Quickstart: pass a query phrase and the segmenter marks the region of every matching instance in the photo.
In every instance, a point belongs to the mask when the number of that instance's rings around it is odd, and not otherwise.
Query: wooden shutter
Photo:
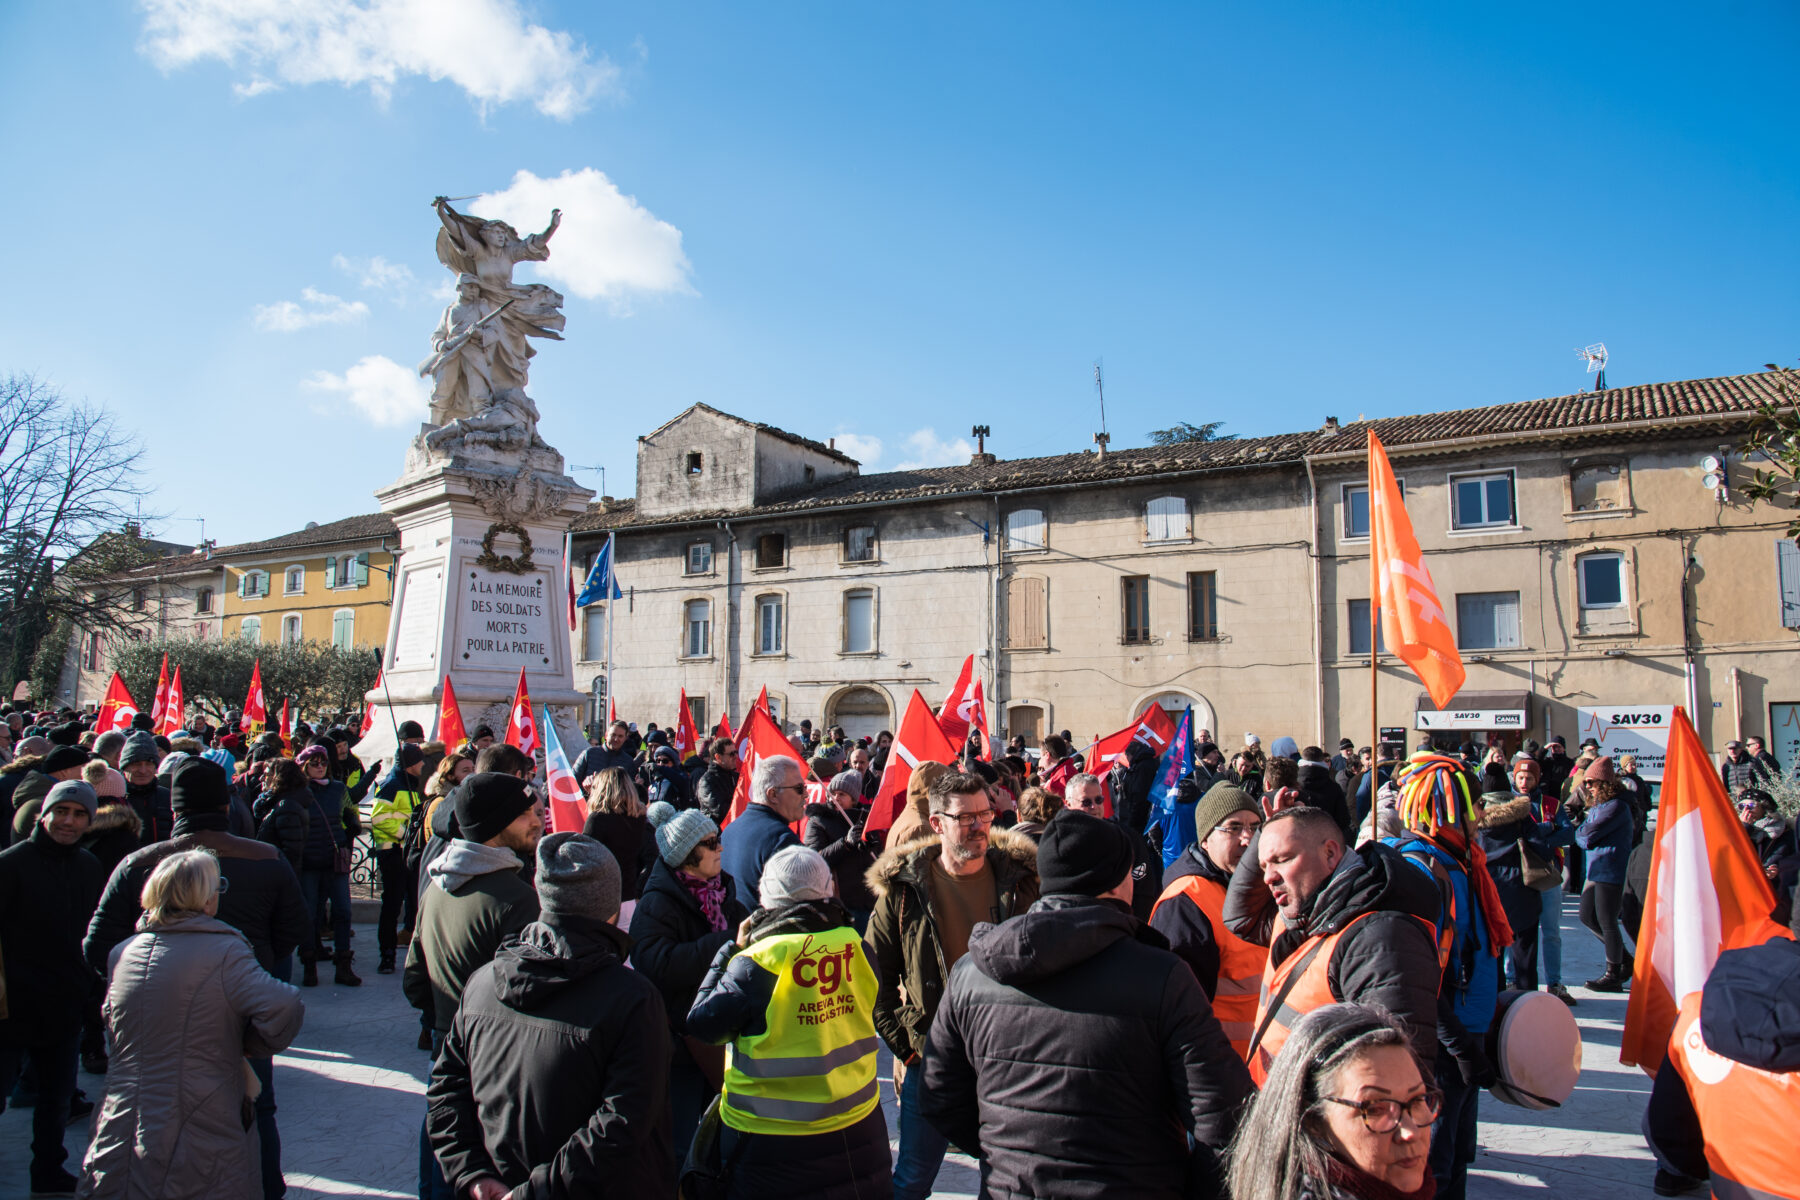
[[[1047,648],[1047,631],[1045,581],[1041,576],[1015,576],[1007,581],[1006,602],[1006,621],[1007,645],[1012,648]]]
[[[1786,628],[1800,628],[1800,548],[1793,540],[1784,538],[1776,542],[1782,625]]]
[[[1044,513],[1040,509],[1020,509],[1008,515],[1006,528],[1007,538],[1006,549],[1010,551],[1028,551],[1042,549],[1046,547]]]
[[[328,590],[337,587],[337,557],[327,555],[325,571],[325,585]]]
[[[355,585],[360,588],[368,585],[369,576],[369,557],[368,552],[361,552],[356,555],[355,566]]]
[[[1187,508],[1185,500],[1180,497],[1161,497],[1148,502],[1146,509],[1146,539],[1153,541],[1181,539],[1187,537]]]

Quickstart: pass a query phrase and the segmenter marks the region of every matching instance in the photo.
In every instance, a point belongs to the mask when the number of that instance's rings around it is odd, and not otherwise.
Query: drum
[[[1487,1052],[1501,1079],[1488,1091],[1501,1102],[1529,1109],[1542,1110],[1560,1107],[1572,1093],[1580,1073],[1582,1052],[1580,1030],[1567,1005],[1547,992],[1508,990],[1499,995],[1495,1018],[1487,1037]]]

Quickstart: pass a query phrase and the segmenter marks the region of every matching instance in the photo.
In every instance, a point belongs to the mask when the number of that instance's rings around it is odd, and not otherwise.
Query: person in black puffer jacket
[[[668,1036],[660,999],[651,982],[624,964],[631,940],[611,923],[619,914],[619,868],[606,848],[582,834],[563,832],[542,838],[535,854],[540,916],[471,975],[428,1086],[427,1134],[456,1196],[504,1195],[529,1200],[592,1195],[674,1196],[677,1178],[666,1103]]]
[[[1136,831],[1143,832],[1149,820],[1150,810],[1150,791],[1155,781],[1158,758],[1156,751],[1143,742],[1134,740],[1128,744],[1125,753],[1125,762],[1113,768],[1109,780],[1116,820]]]
[[[835,774],[826,788],[827,801],[808,804],[804,811],[803,844],[819,853],[832,869],[840,902],[848,909],[859,932],[864,931],[874,906],[874,896],[864,877],[877,857],[862,843],[862,826],[867,810],[860,807],[863,782],[860,772],[848,770]]]
[[[348,871],[337,870],[338,851],[348,851],[360,821],[344,784],[331,778],[332,746],[314,744],[301,751],[296,761],[306,775],[312,798],[301,877],[302,888],[315,930],[323,927],[324,910],[329,902],[334,945],[332,959],[336,969],[334,983],[346,986],[361,986],[352,968],[351,929],[351,903]],[[316,980],[317,942],[308,942],[313,948],[313,962],[302,981]]]
[[[1191,971],[1161,935],[1133,917],[1128,906],[1134,852],[1123,830],[1102,819],[1066,808],[1051,820],[1039,843],[1038,864],[1044,895],[1024,914],[998,925],[978,924],[930,1029],[920,1110],[953,1143],[982,1161],[982,1195],[1001,1200],[1038,1196],[1164,1198],[1221,1194],[1221,1158],[1253,1085]]]
[[[671,1038],[669,1097],[675,1146],[684,1152],[709,1101],[719,1092],[723,1068],[723,1053],[686,1035],[687,1017],[708,967],[719,948],[729,942],[749,912],[736,898],[735,882],[721,870],[719,830],[703,812],[656,805],[650,811],[658,853],[630,923],[632,966],[657,986],[664,999]]]
[[[728,738],[717,738],[710,745],[710,763],[694,786],[695,801],[716,824],[722,822],[728,813],[739,782],[737,748],[735,742]]]

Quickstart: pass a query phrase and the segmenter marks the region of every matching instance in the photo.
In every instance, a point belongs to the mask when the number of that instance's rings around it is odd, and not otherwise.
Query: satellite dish
[[[1712,471],[1703,476],[1703,486],[1709,489],[1717,489],[1724,486],[1724,478],[1722,474],[1716,471]]]
[[[1723,464],[1720,458],[1715,455],[1708,455],[1703,460],[1701,465],[1705,471],[1715,473],[1722,470]]]

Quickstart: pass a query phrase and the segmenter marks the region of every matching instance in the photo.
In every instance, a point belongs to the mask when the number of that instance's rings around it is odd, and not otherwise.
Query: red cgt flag
[[[945,737],[952,745],[961,746],[969,732],[976,694],[980,681],[974,672],[974,654],[965,657],[958,676],[937,715],[938,724]]]
[[[167,690],[161,727],[156,731],[166,736],[171,735],[184,727],[185,702],[181,666],[177,664]]]
[[[1176,732],[1174,721],[1160,705],[1152,704],[1129,726],[1097,741],[1086,755],[1087,770],[1101,778],[1105,799],[1104,816],[1113,816],[1113,799],[1110,788],[1110,767],[1123,759],[1132,742],[1142,742],[1160,758],[1168,748]]]
[[[1410,666],[1440,709],[1447,707],[1467,676],[1450,626],[1411,526],[1395,477],[1380,439],[1371,430],[1368,442],[1368,489],[1370,516],[1372,593],[1379,596],[1384,646]]]
[[[260,670],[260,658],[253,662],[252,678],[249,687],[240,724],[240,728],[245,732],[255,734],[261,733],[267,724],[268,716]]]
[[[753,706],[737,735],[739,750],[739,781],[730,809],[721,825],[727,825],[745,810],[749,803],[751,783],[757,763],[765,756],[785,756],[801,764],[804,774],[804,764],[799,755],[766,712]]]
[[[1654,1075],[1664,1059],[1681,1003],[1701,988],[1721,952],[1762,943],[1790,933],[1771,919],[1775,901],[1758,857],[1733,810],[1720,777],[1695,734],[1683,708],[1676,707],[1670,730],[1657,825],[1619,1060]]]
[[[505,743],[516,747],[535,761],[536,754],[542,747],[538,727],[533,713],[527,685],[525,670],[522,666],[509,716]]]
[[[101,705],[95,728],[96,734],[114,731],[126,731],[137,714],[138,709],[119,673],[115,671]]]
[[[946,737],[921,694],[915,688],[890,752],[877,794],[873,801],[866,828],[870,830],[883,830],[891,828],[905,804],[907,787],[914,767],[925,762],[954,763],[957,750]]]
[[[769,707],[767,687],[763,685],[755,702],[754,706],[772,718],[772,714]]]
[[[439,708],[437,739],[450,751],[456,751],[468,738],[449,674],[445,674]]]
[[[721,718],[713,732],[713,737],[735,738],[729,719],[729,712],[721,712]],[[740,760],[740,773],[746,769],[746,765]]]
[[[699,736],[693,718],[689,702],[684,689],[681,689],[674,741],[675,748],[684,761],[689,756],[699,751]]]
[[[168,656],[165,651],[162,657],[151,713],[152,729],[158,733],[163,733],[163,721],[166,713],[169,689],[169,667]]]

